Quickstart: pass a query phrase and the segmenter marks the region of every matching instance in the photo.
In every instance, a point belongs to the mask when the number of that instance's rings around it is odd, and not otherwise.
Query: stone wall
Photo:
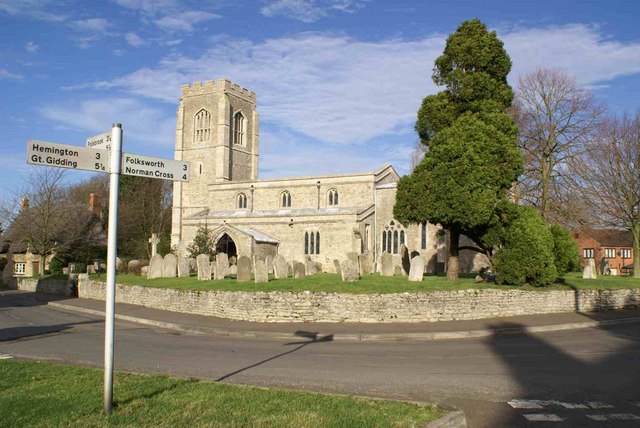
[[[72,295],[72,283],[70,280],[62,279],[52,279],[46,278],[42,279],[24,278],[17,278],[6,285],[10,288],[32,292],[70,296]]]
[[[172,311],[220,317],[230,319],[263,322],[411,322],[463,320],[533,314],[556,313],[580,311],[587,312],[640,307],[640,289],[617,290],[547,291],[532,291],[489,289],[387,294],[351,294],[296,292],[248,292],[190,291],[134,286],[117,285],[115,301]],[[81,275],[78,287],[79,297],[101,300],[105,300],[106,284],[90,280],[85,275]]]

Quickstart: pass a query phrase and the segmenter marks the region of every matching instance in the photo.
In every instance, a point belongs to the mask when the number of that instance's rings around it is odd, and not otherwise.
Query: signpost
[[[107,287],[105,320],[104,377],[104,413],[108,415],[112,411],[113,395],[114,326],[115,322],[115,287],[116,265],[119,174],[123,174],[178,181],[189,181],[190,164],[183,161],[122,153],[122,142],[123,132],[121,124],[115,123],[109,133],[104,133],[86,140],[86,147],[81,147],[34,140],[29,140],[27,144],[27,163],[37,165],[75,169],[110,173],[107,263]]]

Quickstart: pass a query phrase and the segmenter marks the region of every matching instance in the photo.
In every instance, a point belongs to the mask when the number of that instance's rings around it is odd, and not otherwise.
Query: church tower
[[[171,245],[177,245],[181,239],[181,226],[183,218],[209,208],[209,184],[236,181],[246,181],[255,180],[258,175],[259,121],[256,109],[256,94],[226,79],[215,81],[196,82],[192,85],[182,85],[180,103],[177,112],[175,159],[190,162],[191,173],[189,183],[174,182],[173,195],[172,228]]]

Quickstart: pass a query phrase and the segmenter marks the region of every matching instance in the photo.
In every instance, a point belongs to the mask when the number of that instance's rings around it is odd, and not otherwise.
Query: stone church
[[[334,272],[334,259],[344,260],[347,253],[373,252],[375,261],[383,251],[398,255],[402,243],[412,252],[417,252],[425,257],[428,272],[442,271],[445,266],[447,236],[441,228],[430,224],[402,224],[393,218],[396,189],[399,176],[391,165],[385,164],[372,172],[287,178],[259,179],[259,121],[255,93],[225,79],[182,86],[180,104],[177,110],[175,159],[189,161],[191,166],[190,182],[174,182],[171,242],[182,254],[193,239],[199,226],[205,224],[213,231],[217,249],[231,256],[245,255],[264,259],[268,255],[282,254],[287,260],[302,261],[307,258],[321,263],[324,271]],[[461,258],[461,267],[467,271],[474,269],[473,257]]]

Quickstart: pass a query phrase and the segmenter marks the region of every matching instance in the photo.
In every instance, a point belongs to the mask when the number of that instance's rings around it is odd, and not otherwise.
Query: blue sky
[[[11,198],[11,190],[20,188],[31,167],[26,165],[26,140],[39,139],[82,146],[87,137],[107,131],[113,122],[123,122],[125,152],[173,158],[175,115],[181,84],[226,77],[256,92],[261,120],[260,178],[377,170],[384,162],[391,162],[401,174],[408,173],[410,153],[417,140],[413,128],[416,112],[423,97],[439,90],[430,80],[434,59],[441,54],[446,38],[463,20],[478,17],[498,33],[512,59],[511,83],[537,67],[553,67],[567,71],[615,112],[635,112],[640,105],[640,31],[638,27],[640,1],[512,1],[242,0],[0,0],[0,139],[1,199]],[[69,179],[87,177],[75,171]]]

